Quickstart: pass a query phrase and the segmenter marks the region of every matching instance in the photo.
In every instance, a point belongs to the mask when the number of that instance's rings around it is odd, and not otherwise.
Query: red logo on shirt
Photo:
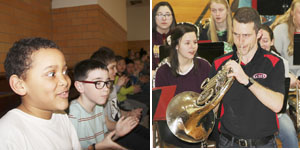
[[[255,79],[259,78],[263,79],[267,78],[267,74],[263,73],[257,73],[253,75],[254,80]]]

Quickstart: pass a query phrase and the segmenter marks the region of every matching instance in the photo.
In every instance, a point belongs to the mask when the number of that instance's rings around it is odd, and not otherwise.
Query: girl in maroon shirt
[[[177,94],[186,91],[192,91],[200,93],[202,91],[200,88],[202,81],[208,77],[211,66],[209,62],[202,58],[196,56],[198,47],[197,38],[198,40],[197,31],[197,27],[191,24],[187,23],[177,24],[177,25],[171,34],[170,57],[169,57],[162,61],[157,69],[156,75],[154,79],[154,87],[166,86],[171,85],[177,85],[175,94]],[[159,121],[158,124],[161,138],[166,142],[174,145],[180,147],[200,147],[199,143],[194,144],[185,142],[180,140],[173,135],[167,126],[166,121]]]
[[[176,20],[175,17],[174,12],[171,6],[168,2],[158,2],[154,7],[152,11],[152,70],[155,70],[159,62],[159,46],[161,45],[165,45],[166,39],[169,34],[170,30],[174,28],[176,24]]]

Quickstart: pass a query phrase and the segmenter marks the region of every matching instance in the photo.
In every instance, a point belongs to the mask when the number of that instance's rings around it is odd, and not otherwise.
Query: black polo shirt
[[[220,117],[219,130],[223,133],[233,136],[241,138],[252,139],[260,138],[272,135],[277,131],[279,126],[277,117],[276,113],[271,110],[261,103],[251,91],[235,80],[232,86],[225,95],[222,100],[221,113]],[[277,92],[284,94],[284,66],[282,60],[278,57],[267,51],[259,47],[251,61],[246,65],[241,62],[242,67],[245,73],[259,83],[265,87]],[[234,51],[215,59],[210,73],[210,77],[214,76],[222,67],[229,59],[237,60],[236,49],[234,47]]]

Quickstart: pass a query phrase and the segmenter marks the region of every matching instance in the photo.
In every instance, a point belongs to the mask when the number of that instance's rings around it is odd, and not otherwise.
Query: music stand
[[[300,65],[300,32],[296,32],[294,35],[294,50],[293,61],[293,65]]]
[[[198,52],[197,50],[198,56],[199,56],[206,59],[207,60],[212,64],[214,59],[224,54],[224,42],[213,42],[211,43],[199,43],[198,46]]]
[[[169,57],[170,53],[170,49],[169,46],[163,45],[162,44],[159,48],[159,55],[160,63],[164,58]]]

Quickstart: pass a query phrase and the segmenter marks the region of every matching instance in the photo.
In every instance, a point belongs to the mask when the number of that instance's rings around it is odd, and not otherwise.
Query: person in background
[[[231,11],[228,3],[227,0],[211,0],[210,2],[210,6],[211,14],[209,22],[202,27],[204,28],[201,28],[199,40],[210,40],[213,42],[223,41],[228,43],[231,45],[233,44],[232,29],[232,20]]]
[[[67,73],[67,67],[64,55],[59,49],[61,49],[53,42],[43,38],[33,37],[35,38],[26,38],[15,42],[8,52],[4,62],[4,66],[9,84],[12,90],[21,97],[21,103],[18,107],[11,110],[4,115],[0,120],[0,149],[7,150],[40,150],[69,149],[80,150],[81,148],[75,129],[64,110],[68,107],[68,102],[69,90],[71,83]]]
[[[177,86],[176,88],[175,95],[185,91],[193,91],[199,93],[202,91],[201,86],[202,82],[208,77],[211,65],[208,61],[204,59],[197,56],[198,43],[197,42],[198,36],[197,38],[198,27],[192,24],[188,23],[177,24],[171,35],[170,56],[165,59],[159,65],[156,71],[156,74],[153,80],[153,86],[156,87],[175,85]],[[159,129],[161,138],[168,144],[172,144],[176,146],[184,148],[193,147],[199,147],[202,145],[199,143],[188,143],[181,140],[174,136],[168,127],[166,121],[159,121],[158,124]]]
[[[160,61],[159,56],[159,46],[161,45],[165,45],[166,43],[166,39],[169,34],[170,31],[175,27],[176,23],[175,15],[173,9],[169,3],[167,2],[158,2],[154,7],[152,11],[152,70],[155,70]]]
[[[141,52],[135,52],[135,59],[140,59],[141,58],[140,53]]]
[[[276,49],[280,54],[281,56],[287,60],[288,60],[290,72],[298,77],[300,76],[300,65],[295,65],[293,64],[294,54],[294,33],[296,32],[300,32],[300,4],[300,0],[293,0],[293,1],[290,7],[283,15],[276,19],[274,23],[270,26],[274,33],[274,45]]]
[[[133,60],[129,60],[127,61],[126,62],[126,75],[128,76],[129,80],[127,84],[129,84],[126,86],[128,86],[132,85],[137,84],[138,80],[138,78],[134,75],[135,71],[135,66]]]
[[[149,54],[145,51],[140,51],[141,60],[144,64],[144,67],[142,72],[143,72],[148,75],[150,76],[150,65]]]
[[[139,100],[131,99],[127,98],[127,95],[133,95],[140,92],[141,90],[141,89],[140,85],[131,85],[127,84],[129,80],[129,79],[125,73],[124,73],[126,68],[125,59],[121,56],[116,56],[116,60],[117,64],[116,69],[117,67],[117,73],[115,79],[115,83],[117,83],[120,77],[121,79],[124,75],[126,77],[126,81],[124,85],[122,85],[120,89],[117,93],[118,100],[118,104],[122,110],[131,110],[137,108],[142,108],[143,110],[142,120],[145,116],[148,110],[148,107],[144,104],[138,101]],[[119,74],[124,74],[120,76]]]
[[[297,135],[293,122],[287,113],[288,112],[283,112],[285,113],[280,113],[278,114],[279,126],[280,124],[279,132],[278,136],[282,143],[282,147],[285,148],[298,148],[298,140]],[[261,30],[262,28],[262,36],[260,40],[259,39],[260,46],[264,49],[273,53],[276,54],[277,51],[273,45],[274,41],[273,31],[266,25],[262,25]],[[285,74],[286,78],[291,78],[291,84],[290,82],[291,87],[295,85],[294,81],[295,82],[297,82],[297,80],[293,74],[289,73],[289,66],[287,60],[284,60],[284,58],[280,58],[283,59],[283,60],[285,68]],[[298,81],[300,84],[299,80]]]
[[[111,90],[111,92],[108,100],[104,110],[105,112],[105,119],[107,127],[109,131],[113,131],[116,127],[117,122],[122,116],[127,117],[132,116],[137,118],[140,120],[143,110],[140,108],[138,108],[128,111],[121,110],[118,105],[117,92],[122,87],[118,85],[124,85],[126,81],[120,81],[120,80],[117,82],[121,82],[124,84],[114,84]],[[137,125],[132,131],[123,137],[118,139],[116,142],[121,145],[130,149],[150,149],[150,142],[149,138],[150,134],[149,129],[146,128],[140,125]],[[91,59],[99,61],[107,65],[108,71],[109,76],[110,80],[115,80],[117,70],[116,69],[116,64],[115,55],[113,51],[109,48],[105,47],[102,47],[92,54]]]
[[[104,110],[104,106],[108,98],[113,82],[109,79],[108,75],[108,71],[105,64],[95,60],[84,60],[76,64],[74,68],[74,78],[75,82],[74,84],[76,89],[81,95],[76,99],[71,101],[69,112],[69,118],[77,131],[80,143],[83,149],[126,149],[115,142],[114,141],[130,132],[138,123],[139,120],[136,118],[131,116],[126,118],[122,116],[117,122],[115,130],[108,132],[105,122]]]
[[[128,60],[126,63],[126,74],[129,78],[129,80],[126,86],[128,87],[132,85],[134,85],[141,88],[139,92],[132,95],[127,95],[127,98],[136,100],[140,102],[141,102],[147,106],[147,108],[150,108],[150,79],[149,74],[146,73],[148,72],[143,72],[143,67],[144,65],[142,61],[138,59],[134,60],[136,61]]]
[[[125,59],[126,61],[135,59],[135,55],[132,49],[128,49],[128,55]]]

